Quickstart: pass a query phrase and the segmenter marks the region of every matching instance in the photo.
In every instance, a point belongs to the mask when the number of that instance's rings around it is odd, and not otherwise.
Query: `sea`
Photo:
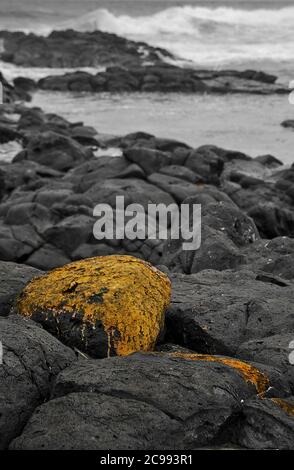
[[[277,75],[280,82],[288,86],[294,79],[294,1],[280,0],[102,0],[0,0],[0,29],[19,30],[46,35],[53,30],[70,28],[82,31],[102,30],[165,48],[175,55],[179,64],[212,69],[257,69]],[[279,125],[283,120],[294,119],[294,107],[286,96],[230,95],[226,96],[169,94],[107,94],[37,92],[31,105],[40,106],[49,112],[56,112],[73,121],[82,121],[97,128],[98,132],[120,135],[141,130],[165,137],[182,140],[194,146],[213,144],[223,147],[243,151],[254,157],[263,154],[273,154],[287,164],[294,163],[294,132]],[[0,62],[0,69],[9,80],[20,75],[37,79],[47,75],[64,73],[65,69],[27,69]],[[0,158],[10,158],[9,150],[0,150]]]

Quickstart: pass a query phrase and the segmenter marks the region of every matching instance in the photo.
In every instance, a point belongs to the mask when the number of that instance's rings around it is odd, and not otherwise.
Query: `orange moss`
[[[193,353],[189,354],[189,353],[174,352],[169,354],[174,357],[178,357],[190,360],[203,361],[215,362],[224,364],[237,370],[242,376],[246,381],[252,383],[255,387],[259,395],[265,393],[269,386],[269,381],[265,374],[260,371],[255,367],[245,362],[232,358],[217,356]]]
[[[291,416],[293,416],[294,418],[294,404],[288,402],[282,399],[278,398],[272,398],[271,400],[277,405],[284,411]]]
[[[52,314],[58,320],[59,313],[67,313],[73,317],[81,315],[84,326],[91,325],[94,330],[96,322],[100,320],[108,336],[109,350],[111,346],[118,355],[127,355],[136,351],[149,351],[153,349],[159,333],[163,326],[165,309],[170,304],[171,284],[167,276],[148,263],[130,256],[106,256],[87,259],[72,263],[56,269],[41,277],[32,280],[25,288],[19,298],[17,304],[19,313],[24,316],[31,317],[38,312],[44,312]]]

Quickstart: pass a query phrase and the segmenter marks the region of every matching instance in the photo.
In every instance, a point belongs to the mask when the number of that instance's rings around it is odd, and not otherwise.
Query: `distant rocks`
[[[100,31],[90,32],[79,32],[71,30],[65,31],[54,31],[48,36],[38,36],[34,34],[27,34],[20,32],[12,32],[4,31],[0,32],[0,37],[3,41],[4,50],[0,56],[1,60],[20,66],[31,67],[43,67],[58,68],[65,67],[69,68],[90,67],[96,67],[116,65],[128,66],[137,66],[147,62],[156,63],[161,63],[164,58],[172,58],[171,54],[160,48],[152,47],[144,43],[132,41],[115,35]]]
[[[281,125],[282,127],[287,128],[294,129],[294,120],[286,120],[282,122]]]
[[[54,114],[46,114],[41,109],[12,104],[6,106],[1,118],[11,132],[9,137],[21,143],[23,148],[10,163],[0,163],[0,259],[29,265],[42,270],[48,270],[84,258],[115,254],[126,254],[144,259],[154,264],[165,264],[171,271],[189,274],[208,269],[242,269],[245,265],[254,271],[291,280],[294,276],[293,266],[294,246],[290,239],[294,234],[294,173],[293,167],[283,167],[281,162],[270,154],[253,159],[244,153],[207,145],[194,149],[182,142],[161,138],[142,132],[133,133],[125,136],[101,139],[99,133],[80,122],[72,123]],[[92,213],[95,205],[102,202],[115,207],[117,194],[125,197],[125,204],[140,204],[147,210],[149,204],[202,204],[202,243],[200,249],[187,252],[182,249],[183,240],[171,240],[168,227],[168,240],[146,238],[134,240],[96,240],[93,235],[93,227],[96,220]],[[103,156],[103,150],[108,145],[116,147],[123,153],[120,157]],[[96,158],[94,151],[99,147],[102,157]]]
[[[287,88],[275,83],[276,77],[259,72],[249,71],[242,72],[234,71],[205,71],[178,67],[178,66],[163,63],[154,65],[145,65],[126,67],[113,66],[107,68],[105,72],[98,72],[95,76],[85,72],[68,73],[61,76],[51,76],[42,79],[37,83],[37,87],[44,90],[92,92],[96,93],[101,92],[146,92],[150,93],[155,92],[169,93],[171,92],[194,93],[254,93],[258,94],[287,93]]]
[[[22,87],[22,85],[20,82],[16,83],[13,85],[7,82],[0,70],[0,82],[2,86],[3,94],[3,103],[11,103],[15,101],[30,101],[31,97],[27,89]],[[1,98],[2,100],[2,95]]]

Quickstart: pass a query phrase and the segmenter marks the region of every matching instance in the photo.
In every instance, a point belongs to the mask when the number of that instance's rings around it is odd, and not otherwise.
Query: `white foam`
[[[214,64],[252,59],[290,60],[294,58],[294,40],[293,36],[294,24],[294,7],[271,10],[267,9],[247,10],[228,8],[224,7],[214,8],[185,6],[170,8],[158,13],[147,16],[132,17],[128,15],[116,15],[105,9],[100,9],[85,15],[78,19],[61,24],[58,28],[71,28],[81,31],[89,31],[102,30],[165,48],[186,59],[201,63]]]

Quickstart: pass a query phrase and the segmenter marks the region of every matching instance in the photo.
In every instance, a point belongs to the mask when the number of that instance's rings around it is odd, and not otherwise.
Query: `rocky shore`
[[[292,449],[294,434],[294,371],[291,359],[291,345],[294,339],[294,211],[294,166],[285,168],[272,154],[253,158],[240,152],[206,145],[194,149],[184,143],[160,138],[143,132],[107,139],[81,122],[71,123],[58,116],[12,102],[16,89],[3,83],[10,102],[0,108],[0,143],[18,141],[23,147],[11,163],[0,163],[0,339],[3,345],[3,363],[0,368],[0,449],[129,449],[266,448]],[[197,251],[183,251],[182,240],[95,240],[93,234],[93,207],[102,202],[114,207],[116,195],[124,195],[127,204],[139,202],[145,209],[148,203],[202,204],[202,245]],[[121,157],[95,156],[96,148],[107,151],[107,146],[116,147],[123,153]]]
[[[92,67],[99,68],[96,74],[83,71],[67,73],[62,76],[51,75],[36,82],[19,77],[15,82],[15,86],[21,86],[27,91],[33,91],[37,89],[61,91],[94,92],[151,92],[214,93],[225,93],[284,94],[289,93],[288,87],[278,82],[276,76],[259,71],[249,70],[242,71],[230,70],[201,70],[193,68],[189,63],[184,66],[180,66],[177,58],[164,49],[153,47],[147,44],[128,40],[113,34],[97,31],[90,33],[84,33],[70,30],[66,31],[54,31],[48,36],[40,36],[18,32],[0,31],[0,40],[3,44],[3,49],[0,53],[0,60],[23,67],[74,68]]]

